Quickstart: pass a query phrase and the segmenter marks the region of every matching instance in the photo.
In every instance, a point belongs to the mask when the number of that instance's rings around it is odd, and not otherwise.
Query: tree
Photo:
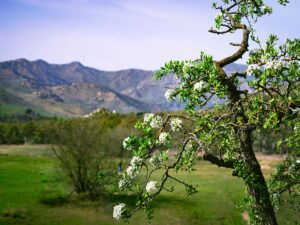
[[[132,151],[133,157],[130,165],[120,181],[119,185],[121,189],[131,189],[140,171],[145,168],[146,172],[145,181],[138,186],[139,197],[136,208],[130,212],[123,203],[115,206],[113,216],[117,219],[128,218],[139,209],[144,209],[151,218],[152,212],[149,204],[162,190],[166,189],[167,181],[171,179],[185,185],[188,195],[197,192],[194,187],[170,175],[170,170],[191,169],[198,152],[202,152],[202,158],[207,161],[220,167],[225,167],[233,170],[233,175],[243,179],[247,188],[247,195],[244,202],[249,212],[251,224],[277,225],[275,211],[282,202],[282,194],[286,192],[292,196],[291,201],[299,194],[300,174],[300,161],[294,156],[299,153],[300,145],[299,118],[300,100],[299,96],[300,88],[300,73],[299,69],[300,49],[300,39],[288,40],[283,44],[278,46],[278,38],[274,35],[270,35],[266,43],[262,44],[256,35],[253,27],[256,21],[266,15],[272,13],[272,7],[265,5],[264,0],[222,0],[217,3],[213,3],[213,8],[219,11],[215,19],[215,28],[211,28],[209,32],[220,35],[242,31],[242,42],[229,44],[238,48],[233,54],[220,60],[214,60],[212,56],[201,53],[199,59],[182,61],[171,61],[165,64],[155,75],[156,80],[168,75],[174,75],[178,80],[178,85],[166,92],[165,96],[170,101],[176,98],[187,103],[185,109],[188,115],[168,115],[164,120],[159,116],[152,114],[146,114],[144,120],[136,124],[136,128],[141,131],[141,136],[132,135],[124,140],[124,147]],[[281,138],[277,143],[277,149],[289,148],[290,156],[280,165],[276,168],[268,185],[253,150],[254,138],[254,132],[258,132],[263,129],[272,132],[276,132],[283,127],[289,127],[293,129],[285,138]],[[247,71],[243,72],[238,71],[228,74],[224,71],[224,67],[242,58],[248,51],[249,55]],[[180,132],[181,141],[175,161],[168,161],[167,149],[178,147],[173,136]],[[209,100],[216,97],[224,100],[224,104],[216,104],[213,109],[204,109]],[[152,181],[152,175],[158,171],[163,171],[162,181]],[[240,85],[243,80],[248,82],[251,92],[245,89]],[[186,128],[184,121],[192,121],[193,127]],[[249,51],[249,44],[252,40],[257,47]],[[278,0],[280,5],[285,6],[289,0]],[[154,168],[148,164],[148,160],[153,164]]]
[[[104,142],[101,137],[103,136],[107,137],[107,129],[100,126],[98,121],[87,119],[86,120],[79,119],[75,120],[64,121],[54,130],[52,139],[55,144],[52,149],[56,157],[59,161],[60,165],[73,187],[76,193],[88,193],[92,200],[105,191],[105,186],[112,183],[116,178],[117,163],[115,159],[119,152],[113,149],[110,149],[108,141]]]

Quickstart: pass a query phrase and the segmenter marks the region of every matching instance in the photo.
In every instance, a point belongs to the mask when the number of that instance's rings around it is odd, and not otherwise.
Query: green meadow
[[[135,197],[131,194],[114,192],[109,195],[103,196],[95,201],[89,200],[83,195],[72,194],[72,190],[62,172],[58,168],[48,145],[2,145],[0,149],[0,225],[97,225],[124,224],[124,222],[115,221],[112,217],[112,209],[115,203],[123,202],[133,207]],[[186,196],[185,188],[176,183],[174,193],[165,191],[151,203],[155,209],[155,216],[150,224],[194,225],[192,224],[217,225],[247,224],[247,214],[237,207],[246,191],[242,180],[232,177],[231,171],[211,165],[206,162],[198,160],[195,172],[178,172],[177,177],[198,186],[198,193],[190,197]],[[300,223],[300,215],[284,207],[278,212],[279,224],[295,225]],[[263,170],[267,173],[280,161],[280,157],[261,157]],[[144,213],[140,212],[132,217],[129,224],[148,224]]]

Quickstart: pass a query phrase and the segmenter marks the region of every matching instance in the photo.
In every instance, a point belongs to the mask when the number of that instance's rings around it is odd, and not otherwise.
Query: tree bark
[[[248,194],[255,200],[255,205],[253,210],[257,210],[260,217],[261,221],[258,221],[263,225],[276,225],[278,224],[270,198],[268,188],[263,174],[261,170],[260,164],[258,162],[252,147],[252,143],[253,143],[251,138],[252,134],[252,130],[242,130],[240,134],[241,151],[245,163],[248,167],[250,169],[248,174],[243,178],[247,186]]]

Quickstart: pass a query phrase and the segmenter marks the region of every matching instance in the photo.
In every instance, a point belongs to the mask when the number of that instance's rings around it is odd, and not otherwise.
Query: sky
[[[118,70],[132,68],[137,68],[149,70],[156,70],[168,60],[196,59],[201,51],[212,54],[216,60],[235,52],[236,47],[229,46],[229,42],[239,42],[242,34],[220,36],[209,33],[208,29],[213,26],[213,21],[217,12],[211,8],[211,0],[0,0],[0,61],[13,60],[19,58],[25,58],[31,60],[43,59],[51,63],[61,64],[78,61],[87,66],[103,70]],[[272,6],[274,13],[263,18],[256,26],[258,34],[264,41],[269,33],[277,34],[283,41],[287,38],[300,38],[300,28],[300,0],[292,0],[287,7],[280,7],[275,0],[269,0],[265,2]],[[243,64],[246,59],[242,59]]]

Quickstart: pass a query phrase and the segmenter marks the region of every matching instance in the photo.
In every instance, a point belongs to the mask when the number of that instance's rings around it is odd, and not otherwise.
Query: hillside
[[[112,111],[114,110],[122,113],[148,111],[168,111],[177,110],[182,108],[182,104],[177,102],[171,103],[167,102],[164,97],[165,87],[171,87],[175,85],[175,80],[170,76],[158,82],[153,79],[153,71],[148,71],[137,69],[131,69],[112,72],[99,70],[85,66],[78,62],[74,62],[67,64],[50,64],[42,60],[31,61],[24,59],[19,59],[0,63],[0,88],[6,97],[0,94],[0,103],[36,108],[41,108],[47,112],[57,115],[70,116],[77,116],[84,115],[98,108],[106,108]],[[233,64],[227,69],[231,71],[246,69],[244,65]]]

